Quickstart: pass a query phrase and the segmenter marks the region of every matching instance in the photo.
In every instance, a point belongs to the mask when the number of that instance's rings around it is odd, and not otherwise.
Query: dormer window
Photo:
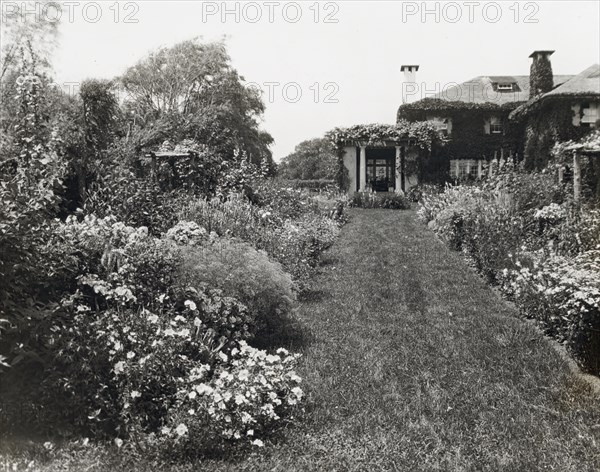
[[[514,89],[514,84],[512,83],[499,83],[497,86],[497,90],[502,92],[505,91],[513,91]]]

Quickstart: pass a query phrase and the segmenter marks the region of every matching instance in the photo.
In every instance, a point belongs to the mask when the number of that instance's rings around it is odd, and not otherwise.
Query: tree
[[[284,158],[280,164],[278,170],[278,175],[288,179],[313,180],[322,179],[335,179],[336,175],[338,158],[330,141],[324,138],[317,138],[304,141],[297,145],[294,152]]]
[[[244,85],[244,80],[230,64],[230,59],[222,42],[202,43],[195,39],[183,42],[170,48],[161,48],[126,71],[121,80],[127,99],[125,106],[137,130],[154,129],[155,133],[145,135],[149,140],[139,143],[144,146],[157,145],[166,139],[176,142],[186,139],[191,139],[214,148],[228,158],[232,158],[235,153],[243,152],[252,162],[258,164],[265,158],[272,162],[269,146],[273,139],[259,128],[259,122],[264,111],[264,105],[258,91]]]

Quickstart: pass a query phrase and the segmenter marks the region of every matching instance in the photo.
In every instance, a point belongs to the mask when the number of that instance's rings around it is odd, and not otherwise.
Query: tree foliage
[[[335,178],[337,167],[337,158],[335,150],[330,141],[324,138],[317,138],[304,141],[297,145],[294,152],[283,158],[278,168],[278,175],[287,179],[310,180],[317,180],[322,179],[331,180]]]
[[[235,152],[243,152],[252,162],[259,164],[265,158],[272,162],[269,146],[272,142],[271,136],[259,129],[259,122],[264,111],[264,105],[258,92],[244,85],[244,80],[231,65],[225,46],[222,42],[212,43],[202,43],[197,40],[189,40],[168,48],[159,49],[126,71],[121,80],[127,98],[126,111],[136,125],[136,132],[145,137],[140,144],[146,146],[158,145],[167,138],[174,142],[191,139],[212,147],[227,157],[232,157]]]

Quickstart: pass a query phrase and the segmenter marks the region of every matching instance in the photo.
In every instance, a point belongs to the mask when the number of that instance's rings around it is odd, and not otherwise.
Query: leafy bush
[[[388,194],[366,193],[361,192],[353,194],[348,205],[352,207],[367,208],[401,209],[410,209],[410,203],[408,198],[401,194]]]
[[[215,239],[210,245],[199,247],[184,246],[181,250],[182,261],[177,270],[177,282],[182,285],[196,287],[204,285],[221,290],[226,296],[235,298],[248,307],[249,311],[259,324],[259,328],[291,314],[295,298],[292,279],[279,264],[270,260],[265,252],[258,251],[246,243],[225,238]]]
[[[326,204],[322,197],[310,197],[301,191],[289,190],[274,191],[262,195],[262,203],[253,204],[239,195],[232,195],[226,199],[196,199],[184,207],[180,214],[180,220],[191,221],[221,236],[231,236],[242,240],[265,252],[283,266],[294,278],[301,289],[305,284],[312,270],[316,266],[320,253],[331,245],[338,232],[344,205],[339,206],[337,200],[329,199]]]

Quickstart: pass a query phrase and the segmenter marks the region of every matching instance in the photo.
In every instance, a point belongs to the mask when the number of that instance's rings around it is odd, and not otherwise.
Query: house
[[[489,161],[509,159],[524,161],[527,168],[541,168],[547,163],[553,144],[558,141],[577,139],[596,126],[600,111],[600,66],[594,65],[577,75],[553,75],[550,58],[554,51],[536,50],[529,56],[532,60],[529,75],[479,76],[465,82],[448,87],[436,94],[411,103],[404,103],[398,108],[396,125],[361,125],[343,129],[337,127],[329,136],[339,150],[341,169],[346,172],[346,188],[350,191],[404,192],[421,182],[477,179],[492,171]],[[415,84],[419,65],[401,66],[407,80]]]
[[[397,113],[397,120],[421,121],[426,119],[449,138],[447,145],[434,151],[427,162],[422,163],[422,177],[427,180],[442,181],[448,178],[459,180],[474,178],[481,178],[490,160],[510,158],[521,159],[523,152],[523,129],[520,124],[509,120],[510,113],[525,104],[541,90],[548,91],[545,87],[551,88],[571,80],[574,76],[564,75],[553,75],[549,63],[548,58],[552,51],[534,51],[530,56],[532,60],[531,75],[479,76],[465,82],[446,88],[441,92],[413,103],[406,103],[400,106]],[[542,70],[542,80],[538,79],[536,70]]]
[[[541,168],[547,164],[551,149],[555,143],[560,141],[577,140],[594,129],[600,127],[600,64],[594,64],[563,83],[545,92],[540,94],[513,110],[509,116],[510,121],[524,130],[524,159],[526,168],[530,169]]]

